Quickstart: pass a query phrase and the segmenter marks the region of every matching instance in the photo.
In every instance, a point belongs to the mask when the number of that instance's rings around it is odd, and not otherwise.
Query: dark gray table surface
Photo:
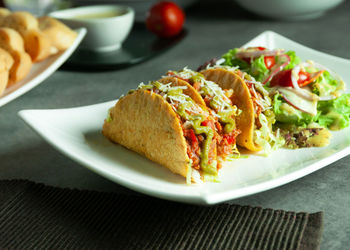
[[[294,22],[268,20],[246,12],[230,2],[224,2],[220,5],[201,2],[188,10],[186,24],[189,34],[180,44],[163,54],[151,60],[127,69],[101,72],[76,72],[59,70],[37,87],[19,98],[0,108],[0,179],[27,179],[55,186],[135,194],[135,193],[95,174],[59,153],[36,134],[18,117],[17,112],[23,109],[66,108],[98,103],[115,99],[141,82],[156,79],[169,69],[177,69],[187,66],[194,68],[200,63],[212,57],[220,55],[230,48],[238,47],[265,30],[272,30],[312,48],[334,55],[350,59],[350,1],[345,1],[342,5],[328,12],[320,18],[314,20]],[[350,236],[350,222],[349,218],[350,206],[350,155],[310,175],[275,189],[232,201],[237,204],[246,204],[268,208],[313,212],[325,211],[325,225],[321,249],[347,249]]]

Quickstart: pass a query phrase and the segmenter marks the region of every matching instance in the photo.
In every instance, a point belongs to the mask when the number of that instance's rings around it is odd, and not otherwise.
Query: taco
[[[275,121],[274,115],[271,109],[271,101],[266,90],[263,88],[262,84],[254,80],[254,78],[249,75],[234,68],[224,67],[219,67],[209,68],[200,72],[209,80],[215,82],[223,89],[232,89],[233,91],[231,98],[232,103],[238,107],[242,112],[236,119],[236,126],[241,132],[237,138],[237,144],[251,151],[259,151],[264,150],[265,154],[280,147],[285,143],[283,139],[278,132],[272,132],[272,125]]]
[[[218,177],[218,171],[216,141],[217,133],[216,129],[210,126],[215,119],[205,107],[200,95],[192,88],[188,88],[185,83],[175,78],[170,77],[146,84],[140,84],[137,90],[129,92],[129,94],[121,98],[111,110],[110,108],[109,115],[104,123],[102,133],[109,139],[143,155],[149,159],[162,165],[168,168],[173,172],[186,177],[188,183],[206,181],[215,181]]]
[[[227,156],[233,156],[233,154],[238,155],[239,153],[236,147],[236,139],[238,134],[240,134],[240,130],[236,128],[235,118],[240,114],[240,110],[231,102],[230,97],[234,91],[231,90],[223,90],[219,85],[212,81],[207,80],[201,73],[191,70],[186,67],[180,71],[168,71],[167,75],[172,76],[185,81],[187,85],[195,89],[197,93],[199,93],[208,109],[215,118],[215,124],[211,125],[216,127],[219,135],[217,138],[217,147],[219,163],[220,165],[222,160],[225,160]]]

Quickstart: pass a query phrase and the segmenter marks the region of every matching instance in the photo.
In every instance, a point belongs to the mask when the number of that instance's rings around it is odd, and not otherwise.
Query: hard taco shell
[[[223,89],[233,89],[233,94],[231,98],[232,103],[238,107],[242,112],[236,118],[236,126],[241,132],[237,138],[237,144],[241,146],[246,148],[251,151],[259,151],[263,149],[261,147],[254,143],[254,139],[255,119],[254,108],[252,98],[249,89],[242,78],[238,75],[233,72],[226,69],[221,68],[209,69],[200,72],[205,76],[205,79],[212,81],[216,83]]]
[[[196,103],[205,107],[206,105],[201,95],[187,82],[178,78],[169,76],[168,77],[164,77],[159,80],[158,81],[164,84],[171,83],[172,83],[171,86],[185,86],[188,88],[182,90],[185,95],[187,95],[193,99]]]
[[[173,172],[186,177],[187,172],[189,165],[189,158],[187,154],[187,148],[186,143],[180,123],[179,119],[169,103],[166,102],[162,96],[145,90],[140,89],[120,99],[110,112],[111,121],[105,121],[102,132],[107,138],[114,142],[122,145],[145,156],[149,159],[162,165],[168,168]]]

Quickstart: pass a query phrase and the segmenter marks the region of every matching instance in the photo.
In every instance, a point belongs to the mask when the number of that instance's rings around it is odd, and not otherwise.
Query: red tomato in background
[[[183,27],[184,22],[185,18],[185,15],[181,8],[174,3],[169,1],[162,1],[152,6],[147,15],[146,22],[146,27],[152,32],[161,37],[168,38],[176,35],[180,33]]]

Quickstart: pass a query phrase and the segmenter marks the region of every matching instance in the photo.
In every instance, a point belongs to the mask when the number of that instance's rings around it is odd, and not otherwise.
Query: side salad
[[[262,47],[252,47],[248,48],[236,48],[230,50],[215,62],[211,61],[208,66],[227,67],[250,74],[257,81],[261,82],[265,89],[267,90],[272,101],[271,107],[275,115],[276,121],[274,125],[274,129],[280,129],[285,139],[285,146],[291,148],[318,146],[323,146],[328,145],[331,136],[328,130],[339,130],[349,126],[350,120],[350,94],[345,94],[345,83],[337,74],[324,66],[310,60],[304,62],[298,57],[294,51],[286,51],[282,49],[276,49],[272,50]]]

